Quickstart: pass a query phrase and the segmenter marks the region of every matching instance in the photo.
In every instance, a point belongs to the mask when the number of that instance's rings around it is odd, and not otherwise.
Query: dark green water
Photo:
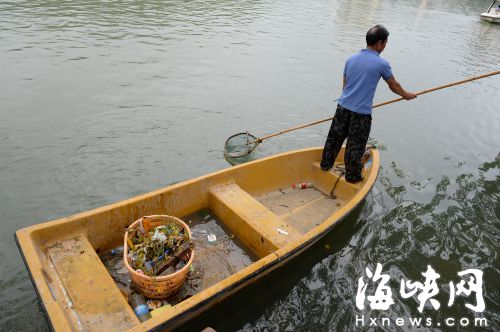
[[[17,229],[107,204],[228,166],[221,149],[228,136],[246,130],[258,136],[332,115],[340,90],[344,59],[364,46],[365,30],[377,23],[385,24],[392,34],[383,56],[390,61],[396,78],[409,90],[417,91],[499,69],[500,27],[479,20],[490,1],[361,0],[303,1],[71,1],[0,1],[0,217],[2,228],[0,235],[0,330],[48,330],[48,326],[12,236]],[[372,330],[367,317],[432,317],[436,324],[421,330],[473,330],[472,326],[443,327],[446,317],[487,318],[488,330],[500,330],[499,250],[500,236],[500,76],[421,96],[414,101],[393,104],[374,111],[371,139],[381,147],[382,169],[375,187],[362,206],[317,245],[287,266],[215,309],[187,328],[210,326],[223,330]],[[382,273],[388,274],[395,304],[385,311],[357,308],[355,301],[359,278],[365,275],[366,266],[373,271],[377,263],[384,265]],[[256,150],[256,158],[297,148],[322,145],[328,130],[326,123],[266,141]],[[419,315],[417,297],[403,299],[398,292],[401,278],[422,282],[428,264],[442,276],[438,279],[440,308],[435,310],[428,304]],[[458,272],[471,268],[483,271],[484,313],[476,314],[464,305],[475,302],[474,296],[457,296],[453,305],[448,307],[448,281],[458,282]],[[378,102],[394,98],[382,81],[374,101]],[[356,327],[356,315],[365,315],[366,327]],[[383,330],[408,330],[394,325]]]

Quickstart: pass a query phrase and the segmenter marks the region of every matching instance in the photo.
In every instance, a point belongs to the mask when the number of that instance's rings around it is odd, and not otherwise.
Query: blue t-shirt
[[[368,49],[362,49],[359,53],[352,55],[346,62],[344,70],[344,75],[346,78],[346,83],[341,96],[338,101],[341,106],[354,112],[364,114],[371,114],[374,95],[378,83],[381,76],[386,80],[393,76],[389,62],[380,57],[378,52]]]

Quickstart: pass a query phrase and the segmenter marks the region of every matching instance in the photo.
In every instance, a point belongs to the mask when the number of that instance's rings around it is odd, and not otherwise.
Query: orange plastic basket
[[[128,230],[124,237],[124,263],[131,275],[133,287],[147,298],[162,299],[166,298],[182,287],[184,282],[187,277],[189,270],[194,258],[194,250],[191,250],[189,261],[187,263],[182,269],[166,276],[151,277],[137,272],[130,266],[128,255],[128,245],[127,241],[128,237]],[[164,215],[153,215],[149,216],[146,216],[154,227],[171,223],[175,223],[181,226],[188,231],[189,239],[193,238],[191,232],[188,226],[181,220],[175,217]],[[142,218],[136,221],[129,226],[129,229],[137,227]]]

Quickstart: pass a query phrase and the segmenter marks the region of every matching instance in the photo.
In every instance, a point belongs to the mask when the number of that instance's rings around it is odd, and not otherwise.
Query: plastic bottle
[[[119,255],[123,254],[124,250],[124,247],[122,246],[115,248],[111,250],[111,255]]]
[[[135,313],[141,322],[143,322],[152,317],[150,315],[148,306],[143,295],[139,293],[135,292],[131,295],[131,305]]]
[[[291,186],[293,187],[291,188],[298,189],[302,189],[311,188],[314,186],[311,183],[307,182],[301,182],[303,183],[299,183]]]

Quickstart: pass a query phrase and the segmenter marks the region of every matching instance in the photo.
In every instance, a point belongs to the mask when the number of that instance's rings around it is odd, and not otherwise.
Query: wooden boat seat
[[[282,247],[300,238],[302,234],[259,202],[235,183],[231,183],[211,188],[209,192],[209,206],[220,219],[224,221],[226,225],[233,232],[260,257],[264,257]]]
[[[54,270],[50,270],[52,278],[48,277],[46,281],[50,284],[53,297],[58,296],[65,298],[62,302],[67,304],[65,309],[69,311],[69,315],[82,330],[94,331],[127,330],[140,323],[137,318],[98,256],[88,239],[82,236],[59,242],[47,248],[47,256],[50,260]]]

